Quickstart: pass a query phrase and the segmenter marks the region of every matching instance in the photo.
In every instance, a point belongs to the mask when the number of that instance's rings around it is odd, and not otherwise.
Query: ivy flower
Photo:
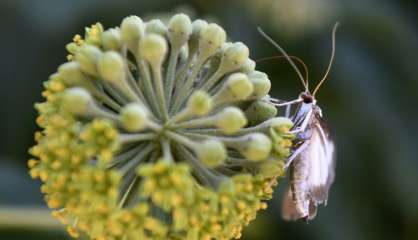
[[[41,189],[54,216],[67,226],[68,232],[74,239],[84,233],[93,239],[107,240],[166,239],[228,239],[240,237],[242,228],[254,219],[258,210],[266,208],[265,200],[271,198],[275,178],[283,175],[283,163],[291,148],[290,120],[276,116],[277,110],[265,99],[272,85],[266,74],[255,70],[255,63],[249,57],[249,50],[242,42],[226,42],[226,33],[219,25],[199,20],[191,21],[187,15],[177,14],[166,24],[157,19],[146,22],[134,15],[124,19],[119,27],[105,30],[99,22],[86,29],[84,37],[78,35],[67,45],[68,59],[44,84],[45,102],[36,104],[39,115],[36,122],[43,129],[35,134],[36,145],[29,150],[34,158],[28,161],[31,176],[44,182]]]

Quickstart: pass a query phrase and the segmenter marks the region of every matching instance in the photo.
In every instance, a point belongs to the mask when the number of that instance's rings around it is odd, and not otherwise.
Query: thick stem
[[[166,101],[164,95],[165,95],[164,91],[162,78],[161,73],[161,67],[160,63],[159,65],[152,64],[151,66],[153,73],[154,81],[156,89],[156,93],[158,100],[159,107],[162,114],[163,119],[163,123],[167,121],[169,117],[168,114],[168,110],[166,105]]]

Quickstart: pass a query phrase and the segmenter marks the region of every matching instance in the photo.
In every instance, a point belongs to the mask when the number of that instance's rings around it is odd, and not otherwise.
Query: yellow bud
[[[106,30],[102,35],[102,44],[104,49],[107,50],[112,50],[116,51],[120,49],[121,47],[121,37],[120,30],[118,29],[113,28]]]
[[[221,112],[216,115],[216,121],[215,125],[219,128],[225,133],[228,134],[232,134],[237,132],[238,131],[247,124],[247,120],[243,113],[239,108],[235,107],[228,107],[224,109]]]
[[[224,84],[222,88],[218,91],[214,97],[217,103],[232,102],[246,99],[250,96],[253,91],[253,86],[246,75],[242,73],[235,73],[230,75],[227,80]]]
[[[131,103],[124,107],[121,111],[121,120],[123,125],[125,129],[132,132],[137,131],[143,130],[146,126],[147,116],[147,111],[145,107],[137,103]]]
[[[255,98],[261,98],[267,95],[269,92],[271,88],[271,83],[267,75],[261,72],[256,71],[254,72],[249,74],[249,78],[254,87],[254,92],[253,90],[252,97]]]
[[[191,113],[197,116],[203,116],[207,114],[211,111],[212,107],[213,106],[211,97],[206,92],[198,90],[193,93],[188,102],[188,108]]]
[[[192,24],[192,32],[189,39],[189,50],[191,53],[195,53],[197,50],[199,46],[199,41],[202,30],[208,26],[208,23],[206,21],[198,19],[199,20],[195,20]]]
[[[223,163],[226,157],[226,151],[225,147],[222,142],[213,139],[209,139],[197,145],[196,149],[196,153],[199,159],[203,163],[208,167],[212,168],[218,166]]]
[[[187,15],[183,14],[175,14],[170,20],[168,24],[168,36],[170,40],[172,47],[173,48],[178,49],[186,43],[189,37],[192,32],[192,24],[190,19]]]
[[[167,33],[167,28],[161,20],[157,19],[154,19],[146,23],[146,30],[145,30],[147,34],[157,34],[163,36]]]
[[[28,167],[31,168],[35,167],[39,162],[38,160],[34,159],[30,159],[28,162]]]
[[[80,69],[85,73],[95,76],[97,75],[97,62],[100,57],[102,53],[100,49],[94,45],[84,44],[84,45],[80,47],[79,51],[76,53],[75,57],[76,61],[78,61],[80,65]]]
[[[120,54],[114,51],[109,51],[104,53],[98,62],[98,71],[100,75],[101,75],[103,79],[113,84],[117,85],[123,81],[124,81],[125,77],[125,68],[124,61],[122,57]]]
[[[201,30],[199,44],[199,53],[201,58],[205,59],[211,56],[217,52],[225,42],[226,38],[226,33],[219,25],[211,23],[213,24],[210,24],[206,27]]]
[[[67,229],[67,231],[72,238],[79,238],[80,235],[79,234],[78,230],[73,226],[68,226]]]
[[[270,139],[265,135],[261,133],[252,133],[254,134],[249,134],[245,136],[242,140],[243,145],[239,147],[240,149],[241,154],[243,154],[247,159],[255,161],[259,161],[264,159],[268,157],[270,153],[272,148],[272,144]]]
[[[249,50],[247,46],[240,42],[236,42],[236,43],[231,44],[225,48],[223,53],[222,60],[220,68],[221,68],[223,72],[230,72],[240,68],[248,59],[249,55]]]
[[[145,27],[143,22],[142,19],[136,16],[130,16],[123,19],[123,20],[120,27],[121,35],[121,40],[127,45],[129,50],[134,53],[136,53],[138,45],[138,43],[144,34],[145,30]]]
[[[63,103],[62,107],[67,111],[73,114],[77,114],[80,115],[85,114],[88,112],[90,105],[93,101],[91,96],[88,91],[82,88],[76,87],[68,89],[64,92],[63,99]]]
[[[58,68],[58,72],[60,76],[64,83],[70,86],[78,85],[83,82],[87,80],[86,76],[83,74],[80,68],[80,64],[77,62],[68,62],[63,64]]]
[[[144,59],[153,65],[153,64],[157,65],[161,64],[164,58],[167,51],[167,44],[165,38],[159,35],[155,34],[148,34],[140,41],[139,46],[139,53],[143,59]]]

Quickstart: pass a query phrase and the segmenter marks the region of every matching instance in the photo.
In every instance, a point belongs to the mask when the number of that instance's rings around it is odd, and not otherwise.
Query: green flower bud
[[[78,85],[84,81],[86,81],[87,77],[83,74],[80,68],[80,64],[78,62],[72,61],[74,62],[68,62],[63,64],[58,68],[58,72],[64,83],[71,86]]]
[[[74,54],[76,53],[79,48],[79,46],[74,42],[70,42],[72,43],[69,43],[66,45],[66,49],[69,53]]]
[[[282,175],[284,174],[284,166],[283,161],[277,161],[272,159],[268,159],[268,160],[262,162],[259,166],[259,171],[262,176],[268,178],[270,178]]]
[[[195,20],[192,24],[192,32],[189,39],[189,49],[190,53],[193,53],[197,51],[199,46],[199,41],[201,33],[208,25],[208,24],[206,21],[198,19],[199,20]]]
[[[247,99],[251,94],[253,91],[253,86],[252,84],[246,75],[242,73],[236,73],[231,75],[230,75],[224,85],[214,97],[218,103],[238,101]]]
[[[165,38],[159,35],[153,34],[148,34],[140,41],[139,46],[139,52],[142,58],[149,62],[150,64],[154,64],[158,65],[161,64],[167,52],[167,44]]]
[[[195,91],[189,99],[187,107],[190,112],[194,115],[199,116],[203,116],[207,114],[212,110],[212,106],[213,106],[211,97],[205,92],[203,91]]]
[[[257,161],[263,160],[264,159],[268,157],[271,151],[272,147],[272,143],[270,139],[264,134],[260,133],[253,133],[245,136],[242,140],[242,146],[239,146],[239,149],[240,153],[250,160]]]
[[[240,42],[236,42],[225,48],[223,53],[222,62],[220,67],[222,72],[230,72],[240,68],[248,59],[249,55],[249,50],[247,46]]]
[[[242,65],[240,70],[245,73],[248,74],[252,73],[255,69],[256,65],[255,61],[252,61],[254,60],[248,58],[246,62]]]
[[[208,167],[212,168],[218,166],[223,163],[226,157],[226,150],[224,145],[220,141],[212,139],[209,139],[197,145],[196,152],[197,155],[199,159],[203,163]]]
[[[217,114],[216,119],[216,123],[214,124],[224,132],[224,133],[229,134],[233,134],[237,132],[243,127],[247,124],[247,120],[243,112],[239,108],[235,107],[227,107]]]
[[[252,83],[254,87],[254,92],[253,90],[252,97],[255,98],[261,98],[267,95],[271,88],[271,82],[268,78],[267,74],[261,72],[255,71],[249,74],[249,78]]]
[[[118,53],[114,51],[107,51],[109,52],[105,52],[98,62],[98,70],[100,74],[101,77],[105,80],[111,83],[116,85],[121,82],[125,79],[125,73],[124,64],[122,56]]]
[[[245,114],[251,126],[256,125],[265,121],[272,118],[277,115],[277,109],[272,103],[265,101],[261,100],[257,100],[253,102],[252,102],[250,106],[245,110]]]
[[[107,50],[111,50],[118,51],[121,47],[121,35],[120,30],[115,28],[113,28],[106,30],[102,35],[102,44],[104,49]]]
[[[190,18],[187,15],[183,14],[175,14],[170,20],[168,24],[168,36],[170,40],[172,48],[177,49],[178,49],[186,43],[189,38],[189,37],[192,32],[192,26]]]
[[[120,116],[121,114],[121,120],[124,128],[127,130],[132,132],[137,131],[143,130],[145,128],[147,119],[147,111],[145,107],[137,103],[131,103],[127,105],[121,110]]]
[[[226,34],[225,32],[221,27],[216,24],[212,24],[214,23],[208,25],[208,26],[201,30],[199,44],[199,53],[201,58],[205,59],[211,56],[217,52],[222,46],[225,42],[226,38]]]
[[[121,38],[124,43],[127,44],[129,50],[135,54],[137,49],[139,41],[142,37],[143,36],[145,31],[145,27],[143,22],[142,19],[137,16],[130,16],[123,19],[123,20],[120,27],[121,31]]]
[[[157,34],[163,36],[165,36],[167,32],[167,28],[164,23],[160,20],[159,19],[155,19],[146,23],[146,30],[145,30],[147,34]]]
[[[277,117],[270,120],[271,122],[271,126],[276,132],[281,133],[288,133],[288,132],[293,125],[293,123],[289,118],[281,117]]]
[[[96,23],[90,27],[86,27],[85,30],[85,41],[87,44],[94,45],[99,47],[101,43],[101,36],[103,32],[103,28],[102,24],[98,23]]]
[[[95,76],[97,75],[97,63],[102,54],[101,50],[97,47],[93,45],[85,44],[84,45],[80,47],[79,51],[76,53],[75,58],[80,64],[80,69],[85,73]]]
[[[86,114],[89,109],[89,105],[93,102],[92,97],[87,90],[84,89],[79,87],[76,87],[65,90],[62,100],[63,101],[63,105],[62,105],[64,109],[72,114],[81,115]]]

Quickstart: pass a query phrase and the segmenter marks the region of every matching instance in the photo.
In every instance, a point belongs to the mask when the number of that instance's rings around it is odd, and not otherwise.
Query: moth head
[[[313,95],[308,92],[302,92],[299,96],[299,97],[302,101],[303,103],[307,104],[311,104],[316,105],[316,100]]]

